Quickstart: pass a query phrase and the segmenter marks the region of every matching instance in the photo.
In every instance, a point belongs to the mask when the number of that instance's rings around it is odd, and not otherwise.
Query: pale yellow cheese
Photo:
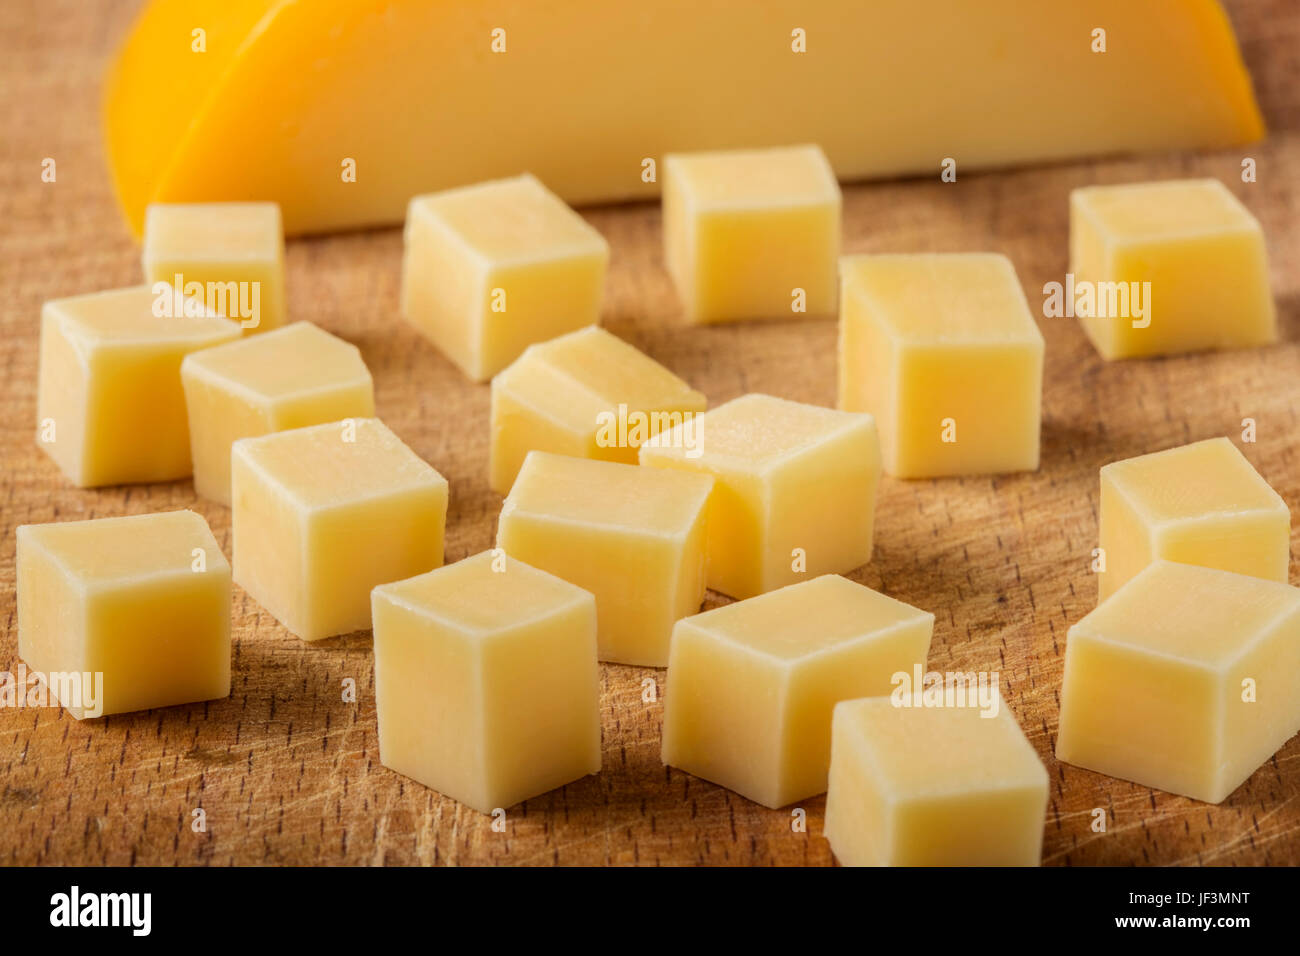
[[[1033,746],[1029,743],[1004,701],[999,698],[995,715],[973,706],[901,707],[891,696],[841,702],[835,707],[824,832],[839,863],[850,866],[1038,866],[1048,797],[1048,775]]]
[[[237,439],[350,418],[366,418],[374,415],[373,383],[358,348],[304,321],[265,334],[193,353],[182,362],[181,373],[186,399],[196,493],[224,504],[230,504],[231,445]]]
[[[165,513],[21,526],[17,529],[16,571],[18,654],[71,716],[79,719],[227,697],[230,691],[231,645],[231,569],[203,518],[190,510]]]
[[[401,313],[471,379],[485,381],[518,358],[528,345],[598,322],[609,250],[602,236],[530,174],[412,198],[407,213],[401,296]]]
[[[285,321],[284,239],[279,207],[272,202],[233,203],[151,204],[146,212],[143,245],[143,265],[146,282],[161,293],[160,283],[204,302],[208,309],[240,323],[247,335],[281,327]]]
[[[668,155],[664,161],[663,228],[665,259],[690,321],[702,323],[755,318],[793,318],[833,315],[836,298],[836,267],[840,246],[841,195],[825,155],[816,145],[767,149]]]
[[[1290,511],[1283,499],[1267,484],[1230,440],[1220,437],[1108,464],[1101,469],[1099,544],[1105,559],[1104,570],[1098,573],[1099,598],[1104,600],[1153,560],[1160,558],[1287,582],[1290,545]]]
[[[680,620],[673,633],[665,703],[662,754],[664,763],[722,785],[768,807],[779,807],[825,791],[830,760],[832,709],[839,700],[888,693],[895,673],[911,673],[926,660],[935,616],[833,574]]]
[[[419,574],[442,565],[448,484],[437,471],[418,457],[377,419],[346,420],[237,440],[231,450],[233,579],[290,631],[309,642],[370,627],[370,590],[377,585]]]
[[[875,423],[870,415],[843,412],[751,393],[662,433],[640,448],[641,465],[696,471],[716,478],[708,515],[708,587],[741,599],[824,573],[847,572],[871,560],[875,500],[881,465]]]
[[[571,203],[655,197],[665,152],[819,143],[842,179],[919,174],[936,178],[946,157],[956,162],[959,178],[974,170],[1085,156],[1224,147],[1260,138],[1264,126],[1228,18],[1217,0],[990,0],[934,3],[915,0],[657,0],[652,6],[595,0],[359,3],[355,0],[153,0],[145,6],[105,80],[105,148],[116,189],[135,231],[148,201],[277,199],[292,233],[400,222],[410,196],[531,170]],[[193,30],[203,26],[205,52],[193,52]]]
[[[1044,340],[1032,317],[1012,264],[1005,256],[989,254],[847,256],[841,263],[842,287],[839,338],[839,408],[872,413],[879,425],[885,472],[897,477],[914,478],[1037,470],[1039,462],[1042,377]]]
[[[171,481],[191,474],[191,452],[180,366],[187,353],[239,338],[239,326],[223,318],[207,314],[194,302],[185,303],[198,314],[156,315],[155,297],[147,285],[45,302],[41,313],[37,442],[76,486],[87,487],[124,483]]]
[[[668,664],[669,643],[675,621],[698,611],[705,593],[706,512],[713,480],[705,475],[535,452],[529,453],[500,514],[497,544],[510,556],[558,576],[594,594],[599,618],[598,643],[600,660],[662,668]]]
[[[1152,563],[1068,631],[1056,756],[1061,761],[1159,789],[1214,803],[1222,802],[1300,729],[1300,588],[1215,569],[1161,560]]]
[[[1077,188],[1070,198],[1070,269],[1076,287],[1074,312],[1097,350],[1106,359],[1161,355],[1221,348],[1245,348],[1273,343],[1277,337],[1276,311],[1271,292],[1265,240],[1258,220],[1218,179],[1205,179]]]
[[[518,360],[492,379],[491,390],[490,486],[500,494],[507,494],[528,451],[535,449],[575,456],[636,464],[639,447],[646,439],[706,409],[706,398],[667,369],[622,340],[594,325],[527,348]]]
[[[589,593],[515,559],[484,552],[440,569],[373,589],[375,688],[380,760],[385,766],[485,813],[508,807],[601,770],[601,736],[595,602]]]

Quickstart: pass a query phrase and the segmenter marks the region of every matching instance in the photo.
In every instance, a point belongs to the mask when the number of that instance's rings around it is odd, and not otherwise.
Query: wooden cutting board
[[[1040,319],[1047,346],[1042,467],[1036,474],[940,481],[884,481],[879,503],[876,558],[852,578],[937,614],[931,667],[999,671],[1008,702],[1051,774],[1043,857],[1046,864],[1300,864],[1300,738],[1294,738],[1219,807],[1058,764],[1053,757],[1066,629],[1096,604],[1089,562],[1097,531],[1098,467],[1109,461],[1217,435],[1229,435],[1294,509],[1300,501],[1300,13],[1291,0],[1236,0],[1229,5],[1272,132],[1265,143],[1213,154],[1171,154],[998,173],[863,185],[845,190],[846,252],[999,251],[1012,258],[1032,303],[1067,269],[1067,193],[1080,184],[1213,175],[1226,181],[1265,224],[1284,343],[1264,350],[1113,364],[1100,361],[1073,319]],[[502,833],[485,817],[383,768],[378,761],[369,632],[305,646],[235,588],[233,691],[227,700],[77,723],[57,709],[0,710],[0,863],[210,863],[829,864],[832,855],[821,834],[824,797],[806,800],[807,832],[793,830],[790,811],[770,811],[718,787],[660,765],[661,701],[643,701],[643,678],[664,684],[664,671],[603,664],[603,772],[511,809]],[[100,76],[137,3],[13,0],[0,5],[0,367],[0,670],[17,668],[13,530],[20,524],[190,508],[202,513],[229,554],[229,511],[195,497],[190,482],[91,491],[72,488],[34,443],[38,314],[42,300],[140,282],[139,254],[113,204],[98,136]],[[446,559],[453,561],[491,546],[500,499],[486,487],[488,389],[470,383],[398,318],[399,229],[290,242],[288,253],[289,312],[357,343],[374,375],[379,416],[452,482]],[[604,323],[721,403],[750,390],[826,405],[834,402],[835,328],[831,320],[687,328],[662,265],[657,206],[586,210],[613,248]],[[1257,159],[1258,183],[1240,182],[1242,157]],[[1258,442],[1240,444],[1244,417],[1258,421]],[[41,183],[42,158],[57,160],[57,183]],[[1092,833],[1093,808],[1106,810],[1108,832]],[[356,679],[358,701],[343,701],[343,679]],[[206,812],[206,833],[190,828],[197,807]]]

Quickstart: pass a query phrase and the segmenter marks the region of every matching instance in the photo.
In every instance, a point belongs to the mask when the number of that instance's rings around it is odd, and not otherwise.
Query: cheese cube
[[[155,314],[155,296],[146,285],[46,302],[42,310],[39,358],[38,443],[72,482],[82,488],[123,483],[171,481],[191,474],[191,451],[180,370],[182,359],[192,351],[231,341],[240,336],[237,324],[204,312],[198,302],[188,301],[177,316]]]
[[[441,566],[449,486],[443,476],[419,458],[377,419],[348,420],[237,440],[232,447],[232,527],[234,580],[290,631],[309,642],[370,627],[370,592],[373,587]]]
[[[530,174],[413,198],[408,205],[400,307],[404,316],[472,380],[486,381],[516,359],[528,345],[598,322],[609,249],[602,236]]]
[[[1148,566],[1068,631],[1056,755],[1061,761],[1159,789],[1214,803],[1222,802],[1300,729],[1300,589],[1264,579],[1159,559]]]
[[[1276,312],[1271,293],[1264,235],[1258,221],[1219,180],[1206,179],[1080,188],[1072,192],[1070,203],[1070,269],[1075,293],[1066,304],[1067,314],[1075,314],[1098,352],[1107,359],[1161,355],[1220,348],[1247,348],[1277,341]]]
[[[824,832],[839,863],[850,866],[1038,866],[1048,799],[1048,773],[1002,699],[998,698],[996,714],[974,706],[900,706],[888,696],[841,702],[835,707]]]
[[[374,415],[373,383],[357,348],[307,322],[299,322],[271,332],[188,355],[180,367],[188,413],[195,490],[200,495],[228,505],[230,501],[230,473],[231,445],[236,439],[356,417],[366,418]]]
[[[529,454],[500,514],[498,544],[507,554],[560,577],[594,594],[598,612],[598,647],[600,660],[654,667],[667,666],[671,633],[676,620],[699,611],[705,592],[705,518],[713,480],[706,475],[568,457],[535,451]]]
[[[22,526],[17,529],[16,583],[19,655],[74,718],[94,717],[227,697],[230,692],[231,640],[231,569],[203,518],[190,510],[165,513]]]
[[[699,472],[716,478],[708,515],[708,586],[732,597],[744,598],[820,574],[845,572],[865,564],[871,558],[876,490],[880,474],[880,456],[875,424],[870,415],[847,413],[750,393],[656,436],[640,448],[641,464]]]
[[[160,293],[164,284],[184,295],[204,301],[210,310],[237,321],[248,335],[281,327],[285,321],[284,239],[279,206],[271,202],[220,202],[184,204],[151,204],[146,211],[143,244],[143,264],[146,281]]]
[[[1099,598],[1104,600],[1151,562],[1160,558],[1287,582],[1290,545],[1290,512],[1285,502],[1262,478],[1230,440],[1220,437],[1108,464],[1101,469],[1099,544],[1105,555],[1105,570],[1098,573]]]
[[[664,160],[663,228],[666,262],[691,322],[706,323],[740,319],[828,316],[834,313],[836,296],[836,266],[840,245],[841,194],[834,175],[820,147],[808,146],[669,155]]]
[[[638,448],[646,439],[706,409],[706,398],[658,363],[625,342],[594,325],[527,348],[521,357],[491,381],[491,412],[490,486],[500,494],[507,494],[528,451],[535,449],[573,456],[636,464]]]
[[[827,575],[678,621],[672,639],[664,717],[662,756],[664,763],[720,784],[770,808],[779,807],[825,791],[830,757],[832,708],[840,700],[889,693],[893,674],[912,671],[926,660],[935,616],[835,575]]]
[[[380,759],[385,766],[483,812],[507,807],[601,770],[601,736],[595,602],[588,592],[513,558],[484,552],[441,569],[375,588],[373,595],[375,683]]]
[[[1039,462],[1041,393],[1044,344],[1011,263],[1005,256],[989,254],[847,256],[842,262],[842,288],[839,336],[839,408],[873,413],[879,423],[885,472],[903,479],[1037,470]]]

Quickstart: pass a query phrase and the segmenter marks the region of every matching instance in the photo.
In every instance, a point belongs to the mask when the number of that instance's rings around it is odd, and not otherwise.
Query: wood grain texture
[[[875,559],[852,578],[937,614],[932,667],[999,670],[1006,698],[1051,774],[1044,847],[1046,864],[1300,864],[1300,739],[1293,739],[1220,806],[1211,806],[1056,763],[1053,757],[1066,629],[1095,605],[1096,585],[1087,568],[1097,531],[1098,468],[1108,461],[1216,435],[1239,438],[1243,416],[1258,420],[1258,442],[1242,450],[1294,509],[1300,498],[1300,192],[1300,11],[1291,0],[1237,0],[1229,5],[1272,132],[1265,144],[1207,155],[1164,155],[934,180],[871,184],[845,189],[845,251],[995,250],[1011,256],[1032,302],[1067,268],[1067,193],[1075,185],[1197,175],[1223,178],[1265,224],[1284,343],[1264,350],[1113,364],[1099,360],[1073,319],[1040,320],[1047,343],[1042,468],[1035,474],[995,478],[882,483]],[[807,833],[792,832],[789,811],[772,811],[659,763],[662,703],[642,703],[641,680],[664,672],[603,665],[603,772],[511,809],[505,833],[493,832],[490,819],[384,769],[378,761],[369,632],[305,646],[235,588],[233,694],[226,700],[78,723],[57,709],[0,711],[0,863],[283,864],[828,864],[832,858],[821,832],[824,797],[806,801]],[[108,56],[134,11],[134,1],[8,0],[0,10],[0,361],[0,668],[17,668],[13,529],[21,524],[193,507],[205,516],[229,554],[229,512],[194,496],[190,482],[88,491],[73,489],[34,444],[37,332],[42,300],[140,282],[139,254],[112,202],[98,134],[99,81]],[[452,482],[446,559],[454,561],[491,545],[500,501],[486,484],[488,389],[468,382],[397,316],[401,235],[394,229],[292,242],[288,252],[289,312],[356,342],[375,376],[378,415]],[[604,323],[720,403],[752,389],[825,405],[834,401],[835,331],[833,321],[687,328],[663,267],[656,206],[587,210],[613,248]],[[1239,182],[1242,155],[1258,159],[1259,183]],[[1108,834],[1089,831],[1095,806],[1111,814]],[[189,814],[199,806],[207,813],[208,832],[192,833]],[[57,184],[41,183],[40,162],[57,159]],[[360,701],[343,703],[341,680],[356,679]]]

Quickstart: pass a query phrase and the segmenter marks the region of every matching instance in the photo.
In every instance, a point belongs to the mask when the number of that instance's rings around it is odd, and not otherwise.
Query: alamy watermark
[[[52,927],[61,928],[89,927],[94,928],[129,928],[136,937],[149,936],[151,931],[151,892],[96,893],[82,891],[78,885],[72,885],[67,893],[56,893],[51,896],[49,922]]]
[[[0,671],[0,708],[57,707],[61,706],[67,709],[82,709],[84,717],[100,717],[103,712],[103,672],[43,672],[30,670],[21,661],[16,672]]]
[[[916,664],[911,673],[904,671],[895,672],[890,679],[894,689],[890,694],[893,705],[900,708],[945,708],[966,707],[979,708],[982,719],[996,717],[1000,709],[999,672],[972,671],[960,672],[923,671],[922,665]]]
[[[153,284],[152,291],[155,297],[152,310],[155,317],[199,317],[210,314],[216,314],[240,322],[241,328],[257,328],[260,324],[260,281],[210,281],[203,283],[196,281],[186,282],[182,274],[176,273],[171,283],[160,281]]]
[[[1133,329],[1149,328],[1151,320],[1151,282],[1125,282],[1077,280],[1073,273],[1067,273],[1064,283],[1053,281],[1047,282],[1043,287],[1044,302],[1043,315],[1049,318],[1069,317],[1090,318],[1130,318]]]
[[[596,417],[596,444],[600,447],[634,448],[643,446],[656,447],[682,447],[687,458],[699,458],[703,452],[698,413],[687,411],[633,411],[621,402],[616,409],[601,411]]]

